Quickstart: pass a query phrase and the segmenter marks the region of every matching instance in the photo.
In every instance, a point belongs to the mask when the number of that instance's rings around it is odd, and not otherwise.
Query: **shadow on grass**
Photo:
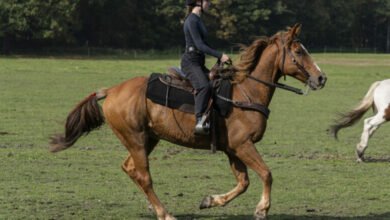
[[[390,212],[380,214],[372,214],[365,216],[361,216],[339,217],[334,216],[312,215],[274,215],[269,215],[267,219],[270,220],[327,220],[386,220],[390,219]],[[253,219],[253,215],[207,215],[195,214],[193,215],[180,215],[174,216],[179,220],[200,220],[205,219],[226,220],[244,220]],[[154,219],[157,217],[150,215],[142,215],[141,219]]]
[[[364,161],[366,163],[377,163],[390,162],[390,157],[384,157],[376,158],[370,157],[366,157]]]
[[[267,219],[270,220],[299,220],[303,219],[303,220],[307,219],[316,220],[357,220],[384,220],[390,219],[390,212],[379,214],[370,214],[366,216],[348,216],[348,217],[320,215],[282,215],[284,214],[278,215],[279,214],[273,215],[269,215]],[[174,216],[179,220],[193,220],[209,219],[230,220],[244,220],[253,219],[253,215],[207,215],[195,214],[193,215],[180,215]],[[140,215],[141,219],[154,219],[157,217],[150,215]]]

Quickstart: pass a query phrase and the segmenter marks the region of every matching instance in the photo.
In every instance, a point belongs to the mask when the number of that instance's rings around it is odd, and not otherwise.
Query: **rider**
[[[205,123],[206,117],[204,114],[206,110],[211,93],[211,87],[208,80],[208,75],[209,71],[205,66],[205,54],[213,56],[219,59],[223,63],[231,59],[225,54],[212,49],[205,41],[207,35],[207,31],[201,18],[201,14],[209,9],[210,4],[210,0],[186,0],[187,10],[187,15],[184,24],[184,30],[186,45],[185,52],[182,56],[181,63],[181,67],[191,84],[196,89],[195,100],[195,115],[196,117],[195,134],[207,134],[209,129],[209,123]]]

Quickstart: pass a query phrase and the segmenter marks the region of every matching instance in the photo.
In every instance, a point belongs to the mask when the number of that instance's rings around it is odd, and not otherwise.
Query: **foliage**
[[[76,0],[2,0],[0,4],[0,38],[3,42],[3,47],[10,49],[11,44],[15,45],[20,42],[21,47],[53,46],[85,46],[146,49],[162,49],[183,47],[184,42],[182,30],[182,22],[185,15],[185,5],[184,0]],[[297,22],[303,23],[304,31],[301,39],[310,41],[308,46],[317,47],[367,47],[376,48],[382,52],[390,50],[390,0],[366,0],[344,1],[310,0],[243,0],[239,1],[229,0],[211,0],[212,4],[211,10],[205,17],[210,35],[208,40],[214,47],[227,48],[237,43],[249,43],[254,35],[271,35],[280,30]]]
[[[75,22],[77,17],[75,11],[77,1],[69,0],[50,0],[46,1],[36,0],[4,0],[0,2],[0,34],[3,36],[8,34],[14,37],[18,37],[26,39],[51,39],[71,41],[73,39],[72,26]]]
[[[251,33],[253,35],[259,35],[259,33],[264,33],[260,25],[263,20],[268,20],[271,10],[267,5],[265,0],[248,0],[236,1],[232,0],[220,1],[216,0],[211,2],[215,6],[211,10],[211,14],[217,18],[216,21],[218,21],[217,36],[222,39],[233,41],[240,42],[240,40],[248,38],[248,33]]]

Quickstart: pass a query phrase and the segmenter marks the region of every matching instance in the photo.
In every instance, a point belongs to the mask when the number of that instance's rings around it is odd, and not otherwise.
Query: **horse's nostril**
[[[322,75],[320,75],[318,79],[319,84],[324,84],[325,83],[327,79],[326,76]]]
[[[318,81],[320,84],[323,82],[323,77],[321,76],[319,76]]]

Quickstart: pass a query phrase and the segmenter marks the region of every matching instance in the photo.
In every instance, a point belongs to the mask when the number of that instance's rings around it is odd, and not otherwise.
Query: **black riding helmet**
[[[189,6],[195,6],[196,4],[196,0],[186,0],[186,5]]]

